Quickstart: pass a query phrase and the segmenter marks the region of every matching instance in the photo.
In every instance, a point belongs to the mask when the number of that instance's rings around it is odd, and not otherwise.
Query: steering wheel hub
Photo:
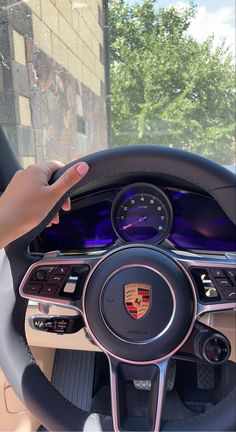
[[[88,327],[96,342],[112,355],[126,361],[141,363],[151,362],[159,359],[178,349],[191,327],[195,302],[192,287],[185,273],[170,257],[153,247],[137,245],[123,247],[113,251],[100,261],[88,279],[84,295],[84,312]]]
[[[175,296],[174,291],[165,278],[155,269],[142,265],[131,264],[117,270],[113,274],[106,282],[101,293],[100,302],[101,310],[104,320],[111,332],[126,341],[130,341],[136,343],[148,343],[149,340],[161,337],[168,329],[173,319],[175,311]]]

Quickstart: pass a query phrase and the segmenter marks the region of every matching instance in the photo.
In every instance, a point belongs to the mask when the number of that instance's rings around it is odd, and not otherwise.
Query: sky
[[[209,35],[214,34],[215,36],[216,45],[225,40],[227,45],[231,50],[235,59],[235,0],[196,0],[197,8],[197,14],[189,29],[189,33],[199,41],[204,41]],[[186,0],[181,1],[175,0],[157,0],[157,7],[166,7],[174,5],[179,8],[188,6],[189,2]],[[135,0],[127,0],[128,3],[135,3]],[[143,1],[138,0],[138,4]]]

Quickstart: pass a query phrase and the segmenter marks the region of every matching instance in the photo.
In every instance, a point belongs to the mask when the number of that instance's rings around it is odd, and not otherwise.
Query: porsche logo
[[[124,298],[125,306],[127,311],[131,317],[138,320],[147,314],[150,305],[151,285],[147,284],[139,283],[132,283],[124,286]]]

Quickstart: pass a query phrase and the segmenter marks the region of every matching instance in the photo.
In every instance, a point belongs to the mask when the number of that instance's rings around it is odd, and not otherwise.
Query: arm
[[[47,215],[62,196],[85,176],[89,168],[87,164],[83,162],[75,164],[66,171],[53,185],[49,185],[48,183],[53,173],[63,166],[60,162],[52,161],[36,165],[31,166],[24,170],[18,171],[14,176],[0,199],[0,249],[22,236],[38,225]],[[65,211],[70,209],[70,202],[66,201],[62,207]],[[51,223],[59,223],[59,217],[57,214]]]

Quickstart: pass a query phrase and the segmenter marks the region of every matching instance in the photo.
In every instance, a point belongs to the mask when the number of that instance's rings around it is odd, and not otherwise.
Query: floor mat
[[[197,414],[185,407],[178,394],[175,389],[167,393],[165,405],[163,411],[163,420],[169,420],[187,418]],[[128,410],[130,416],[142,416],[146,415],[146,408],[149,396],[149,391],[143,390],[136,390],[132,382],[131,384],[127,386],[128,394]],[[111,415],[111,402],[110,389],[108,386],[103,388],[94,396],[91,407],[91,411],[106,415]]]
[[[60,393],[76,406],[84,410],[89,412],[91,407],[93,384],[94,371],[95,357],[95,353],[93,352],[70,350],[56,350],[52,379],[52,383]]]

